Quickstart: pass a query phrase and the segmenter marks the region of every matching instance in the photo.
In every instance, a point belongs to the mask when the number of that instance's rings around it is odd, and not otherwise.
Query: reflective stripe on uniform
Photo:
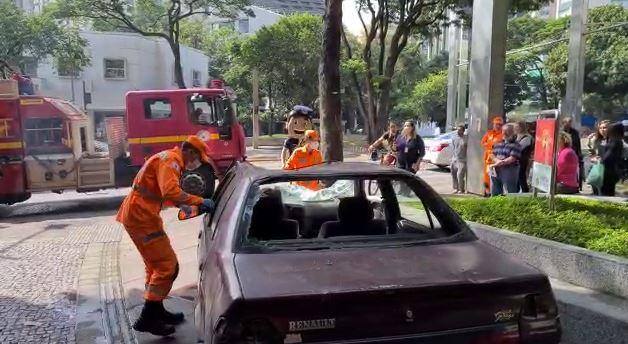
[[[166,236],[166,233],[163,231],[156,231],[158,232],[154,232],[150,233],[147,235],[142,239],[143,243],[147,243],[154,239],[159,238],[163,236]]]
[[[141,196],[146,199],[159,202],[163,202],[163,199],[159,196],[150,191],[145,187],[141,185],[137,184],[133,184],[132,189],[137,192]]]

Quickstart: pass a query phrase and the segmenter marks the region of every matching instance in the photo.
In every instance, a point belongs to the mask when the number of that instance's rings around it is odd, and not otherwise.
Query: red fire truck
[[[171,148],[181,142],[189,135],[195,134],[204,139],[209,148],[210,164],[204,164],[196,170],[183,172],[182,183],[186,190],[208,197],[214,192],[215,179],[220,177],[234,161],[243,160],[245,156],[245,140],[243,127],[237,122],[233,94],[220,82],[212,82],[209,88],[147,91],[133,91],[126,94],[126,118],[117,118],[118,131],[123,131],[122,135],[108,135],[107,152],[97,152],[88,116],[68,101],[40,96],[19,96],[13,80],[0,80],[0,204],[10,204],[27,200],[32,192],[45,191],[59,192],[70,189],[81,191],[89,191],[107,188],[129,186],[140,167],[148,157],[162,150]],[[116,124],[115,117],[110,123]],[[116,126],[110,126],[112,132]]]

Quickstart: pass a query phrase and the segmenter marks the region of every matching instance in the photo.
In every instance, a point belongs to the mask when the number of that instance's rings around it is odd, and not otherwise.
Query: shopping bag
[[[601,188],[603,183],[604,171],[604,165],[600,163],[596,163],[598,164],[593,165],[586,179],[587,183],[594,187],[599,188]]]

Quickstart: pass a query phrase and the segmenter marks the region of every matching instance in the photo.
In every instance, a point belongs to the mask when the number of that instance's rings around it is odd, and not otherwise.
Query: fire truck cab
[[[130,186],[135,175],[147,158],[158,152],[178,145],[190,135],[198,135],[207,143],[210,162],[193,171],[185,171],[181,179],[182,188],[207,198],[213,193],[216,181],[234,161],[243,160],[245,155],[245,141],[243,128],[237,121],[231,94],[220,82],[214,83],[208,89],[193,89],[146,91],[131,91],[126,96],[126,117],[118,119],[118,127],[125,131],[119,142],[108,142],[109,152],[96,152],[94,134],[90,128],[88,116],[68,101],[40,96],[19,96],[10,80],[0,80],[0,204],[10,204],[27,200],[32,192],[73,190],[87,191],[113,187]]]

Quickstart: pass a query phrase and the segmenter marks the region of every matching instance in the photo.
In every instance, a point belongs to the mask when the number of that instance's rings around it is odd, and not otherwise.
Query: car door
[[[216,249],[214,239],[217,226],[229,200],[237,183],[236,170],[231,168],[225,175],[225,176],[219,184],[213,198],[216,206],[213,212],[204,216],[203,223],[198,236],[199,240],[197,248],[197,256],[199,267],[199,272],[198,291],[199,295],[197,307],[203,307],[211,302],[206,302],[205,297],[210,297],[214,295],[211,291],[216,288],[215,285],[216,280],[210,277],[215,273],[213,270],[216,265]],[[204,327],[203,321],[204,315],[209,310],[203,309],[197,309],[200,313],[196,319],[198,328],[202,330]]]

